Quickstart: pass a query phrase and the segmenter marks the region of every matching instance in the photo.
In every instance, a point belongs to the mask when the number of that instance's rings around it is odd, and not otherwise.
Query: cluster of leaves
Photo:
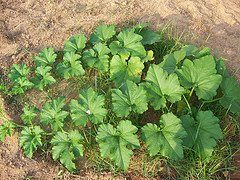
[[[35,88],[44,91],[46,86],[57,83],[55,75],[66,79],[83,76],[89,71],[94,69],[98,75],[105,74],[111,81],[111,86],[101,89],[88,83],[88,88],[82,89],[77,99],[72,99],[68,105],[64,97],[58,97],[46,102],[41,110],[36,109],[32,104],[24,107],[21,117],[24,125],[21,131],[20,144],[28,158],[32,158],[33,154],[37,149],[46,147],[45,144],[49,144],[52,149],[52,156],[54,160],[58,160],[70,171],[76,171],[75,160],[84,155],[84,144],[89,143],[83,129],[87,127],[94,130],[93,136],[99,145],[100,153],[103,158],[107,158],[114,162],[116,166],[127,172],[134,149],[140,148],[140,141],[145,142],[150,156],[161,156],[174,160],[180,160],[184,158],[184,151],[190,151],[195,157],[206,160],[211,156],[217,141],[223,138],[223,134],[219,124],[219,120],[210,109],[202,110],[204,104],[218,101],[221,105],[229,111],[236,113],[240,113],[240,86],[235,79],[226,72],[226,68],[222,60],[217,61],[208,48],[198,49],[191,45],[187,45],[178,50],[164,56],[160,63],[156,64],[159,60],[154,58],[154,51],[150,48],[162,39],[160,35],[144,26],[137,26],[117,33],[114,26],[100,25],[91,36],[89,43],[83,33],[70,38],[64,45],[63,56],[59,55],[59,60],[57,65],[57,54],[53,48],[45,48],[34,58],[36,65],[32,78],[28,77],[31,69],[24,65],[13,65],[8,77],[13,83],[11,94],[20,94],[31,88]],[[150,118],[148,123],[143,125],[136,121],[148,110],[150,106],[161,115],[160,120],[154,124]],[[7,135],[12,135],[15,124],[6,121],[0,127],[0,138],[2,142]]]

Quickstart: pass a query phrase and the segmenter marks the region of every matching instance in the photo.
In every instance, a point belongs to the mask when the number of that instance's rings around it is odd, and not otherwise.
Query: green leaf
[[[102,43],[105,43],[110,39],[116,34],[115,27],[116,26],[110,25],[112,26],[105,25],[101,25],[97,27],[95,31],[91,36],[90,38],[90,42],[93,44],[100,43],[98,42]]]
[[[216,91],[218,88],[222,80],[222,76],[217,74],[216,68],[216,64],[214,59],[213,56],[209,55],[207,56],[201,57],[200,59],[196,59],[193,61],[191,61],[187,59],[183,62],[183,66],[178,70],[178,74],[181,81],[180,81],[183,86],[187,88],[194,88],[199,99],[210,100],[215,96],[217,92]]]
[[[199,58],[209,55],[211,55],[211,53],[210,49],[211,48],[205,47],[195,55],[195,58]]]
[[[173,53],[174,59],[175,59],[177,64],[183,60],[184,60],[184,59],[186,56],[186,50],[182,49],[178,51],[176,51]]]
[[[16,64],[12,64],[14,65],[12,66],[9,75],[8,73],[8,77],[13,83],[13,87],[12,85],[11,90],[8,94],[12,95],[13,94],[23,94],[25,90],[32,88],[33,84],[33,83],[28,80],[27,75],[29,74],[30,70],[25,63],[20,65]]]
[[[5,93],[6,87],[6,86],[1,83],[0,84],[0,93]]]
[[[10,92],[7,93],[11,95],[19,94],[23,94],[25,90],[27,90],[33,87],[34,84],[28,80],[27,74],[28,75],[30,71],[29,66],[28,68],[26,64],[17,65],[19,64],[13,64],[13,67],[12,65],[9,75],[8,73],[8,78],[14,83],[12,87],[11,88]]]
[[[20,147],[23,147],[24,151],[24,153],[28,158],[32,158],[34,151],[36,151],[39,146],[42,146],[41,135],[44,131],[38,126],[34,126],[36,127],[24,127],[21,132],[20,139]]]
[[[28,68],[26,64],[20,64],[22,65],[17,64],[13,64],[10,71],[10,74],[8,74],[8,78],[13,82],[18,82],[19,79],[26,78],[30,71],[30,70],[29,66]]]
[[[230,75],[225,64],[225,59],[221,58],[218,60],[217,59],[216,65],[217,73],[221,75],[222,75],[223,78],[227,78],[231,76]]]
[[[84,48],[85,48],[86,44],[86,38],[83,33],[79,33],[81,34],[73,36],[65,43],[64,48],[64,52],[68,52],[79,53],[77,54],[81,53]]]
[[[141,41],[143,45],[150,45],[160,41],[161,40],[161,36],[157,33],[156,32],[151,30],[147,28],[141,28],[143,29],[139,29],[135,30],[136,33],[142,36],[143,39]]]
[[[186,132],[182,126],[181,121],[180,119],[176,117],[173,113],[169,113],[161,116],[160,123],[160,127],[155,124],[153,124],[149,123],[142,128],[142,130],[143,138],[147,145],[150,156],[153,156],[158,154],[159,153],[163,156],[167,157],[174,160],[179,160],[183,158],[183,138],[187,135]]]
[[[27,90],[33,87],[34,84],[27,79],[26,77],[21,77],[23,78],[18,78],[18,82],[17,80],[14,84],[16,85],[12,86],[11,92],[10,90],[10,94],[22,94]]]
[[[121,32],[120,32],[117,37],[118,41],[114,41],[110,44],[110,48],[113,55],[119,54],[117,55],[119,55],[124,59],[128,58],[131,54],[131,56],[136,56],[142,58],[143,58],[146,56],[146,52],[141,42],[142,38],[143,37],[139,35],[135,33],[134,34],[134,30],[125,30]]]
[[[153,52],[154,51],[150,50],[148,51],[147,52],[146,58],[145,56],[143,59],[141,59],[142,62],[146,62],[151,61],[154,59]]]
[[[176,59],[175,59],[173,54],[169,54],[165,55],[163,59],[164,59],[160,64],[159,66],[163,68],[162,69],[166,71],[170,74],[175,72],[177,68],[177,63]]]
[[[39,66],[41,67],[37,67],[35,72],[36,74],[36,75],[32,80],[35,85],[35,87],[39,89],[40,90],[44,90],[42,89],[48,85],[54,84],[56,81],[51,75],[51,71],[52,67],[48,66]]]
[[[70,104],[71,116],[71,117],[73,121],[76,126],[83,125],[81,126],[86,126],[87,121],[90,121],[95,124],[98,124],[103,122],[103,119],[107,113],[107,110],[104,108],[105,100],[103,95],[100,95],[91,88],[84,90],[79,94],[78,102],[77,100],[71,100]]]
[[[2,141],[2,143],[7,135],[9,136],[12,136],[13,132],[14,128],[15,130],[15,125],[14,123],[10,121],[8,121],[4,122],[4,123],[0,125],[0,141]]]
[[[113,89],[112,94],[112,98],[113,110],[119,118],[120,117],[127,117],[131,111],[135,112],[140,114],[144,112],[148,109],[148,106],[146,92],[142,86],[137,86],[134,82],[128,81],[127,80],[126,85],[123,91],[121,91],[118,89]]]
[[[31,125],[32,124],[32,120],[37,116],[37,109],[33,106],[28,106],[28,105],[24,107],[23,110],[23,114],[21,114],[21,118],[26,125],[29,124]]]
[[[198,48],[197,48],[193,45],[186,45],[181,48],[186,51],[186,56],[193,56],[197,54],[198,50]]]
[[[131,157],[133,153],[131,149],[139,148],[140,146],[138,138],[136,134],[136,133],[138,129],[133,125],[132,125],[131,121],[125,120],[127,121],[120,121],[116,129],[110,124],[104,124],[100,125],[96,138],[96,139],[99,144],[101,155],[104,158],[108,157],[120,168],[125,171],[128,169]]]
[[[98,43],[94,45],[93,49],[87,50],[83,52],[83,61],[90,67],[96,67],[94,68],[98,69],[103,72],[107,72],[109,69],[109,57],[110,49],[105,45],[101,43]]]
[[[240,114],[240,85],[235,77],[230,77],[226,78],[223,78],[222,85],[221,83],[221,88],[223,93],[223,97],[220,100],[220,104],[225,108],[229,110],[233,113],[235,113]]]
[[[221,129],[219,125],[219,119],[210,111],[199,111],[195,119],[188,115],[185,115],[181,117],[184,129],[185,129],[188,135],[184,140],[184,145],[188,147],[193,148],[195,152],[196,153],[203,159],[209,158],[211,156],[215,146],[218,145],[216,141],[223,138],[223,135]]]
[[[110,75],[111,79],[115,82],[118,87],[120,86],[128,80],[138,83],[141,79],[142,71],[144,69],[144,65],[143,62],[141,62],[140,58],[136,57],[132,57],[128,60],[126,60],[122,58],[117,55],[114,55],[112,59],[110,65]]]
[[[61,132],[57,132],[56,134],[51,141],[52,146],[53,144],[52,151],[52,156],[54,160],[60,159],[61,164],[63,164],[68,170],[72,172],[76,170],[76,167],[73,161],[78,157],[82,157],[83,155],[83,146],[80,142],[84,139],[83,138],[80,133],[76,130],[73,130],[68,133]]]
[[[34,84],[28,80],[27,75],[29,74],[30,70],[25,64],[17,65],[19,64],[13,64],[13,67],[12,65],[9,75],[8,73],[8,78],[14,83],[12,87],[11,88],[11,92],[10,90],[9,94],[23,94],[25,90],[32,88]]]
[[[172,103],[176,102],[182,99],[181,98],[181,97],[185,91],[180,85],[177,75],[175,73],[168,75],[167,71],[164,71],[161,67],[161,65],[153,65],[155,64],[151,65],[147,73],[146,79],[146,83],[142,83],[147,91],[147,95],[151,105],[153,106],[155,110],[157,110],[161,108],[166,106],[166,102],[169,101]]]
[[[18,85],[16,85],[12,87],[10,92],[7,93],[10,95],[15,95],[20,94],[24,94],[24,89]]]
[[[85,72],[79,60],[81,56],[72,52],[65,52],[63,58],[63,62],[58,64],[56,70],[56,74],[65,78],[65,79],[69,79],[71,77],[76,77],[81,76],[85,74]]]
[[[62,129],[64,125],[64,121],[66,117],[67,117],[69,113],[65,111],[62,110],[62,109],[65,105],[65,98],[63,97],[58,97],[58,98],[53,100],[52,102],[46,103],[45,104],[43,107],[43,109],[41,111],[40,119],[41,123],[42,123],[46,125],[50,124],[52,130],[57,131]]]
[[[176,51],[175,52],[164,56],[163,60],[164,61],[160,63],[162,68],[168,72],[169,74],[173,73],[177,70],[177,66],[184,58],[185,60],[186,55],[186,51],[184,49],[180,49],[182,50]]]
[[[39,56],[35,56],[34,59],[35,62],[38,67],[41,66],[52,66],[56,59],[57,55],[54,51],[54,49],[52,48],[45,48],[37,55]]]

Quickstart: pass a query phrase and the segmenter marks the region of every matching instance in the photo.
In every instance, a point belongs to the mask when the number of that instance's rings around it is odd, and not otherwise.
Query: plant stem
[[[18,127],[22,127],[20,128],[27,127],[19,124],[14,123],[15,126]]]
[[[210,103],[215,102],[221,99],[223,97],[219,97],[221,98],[217,98],[209,101],[204,101],[204,103]]]
[[[198,111],[202,110],[201,109],[205,104],[206,103],[210,103],[215,102],[221,99],[222,97],[208,101],[203,101]]]
[[[188,101],[190,101],[192,95],[195,88],[196,87],[193,87],[190,92],[189,94]]]
[[[183,96],[185,101],[192,115],[191,107],[188,101],[185,96],[184,94]]]
[[[89,139],[88,141],[84,128],[83,131],[82,131],[85,139],[88,144],[89,144]]]

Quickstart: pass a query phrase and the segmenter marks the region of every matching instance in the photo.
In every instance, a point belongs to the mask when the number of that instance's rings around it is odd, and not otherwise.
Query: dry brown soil
[[[31,63],[30,58],[30,53],[37,53],[44,47],[51,46],[57,49],[61,49],[65,40],[72,35],[82,31],[89,35],[96,26],[102,23],[121,24],[132,21],[143,22],[150,22],[153,28],[158,28],[170,21],[175,24],[179,31],[185,30],[187,34],[191,33],[196,36],[198,40],[204,41],[208,39],[206,43],[217,55],[228,59],[228,67],[233,71],[237,71],[237,76],[240,79],[240,48],[240,0],[84,0],[80,1],[74,0],[0,0],[0,64],[1,68],[9,67],[12,63],[23,62]],[[39,179],[51,179],[56,176],[59,171],[59,167],[53,163],[42,162],[40,157],[35,160],[30,160],[24,157],[18,146],[17,134],[0,144],[0,175],[1,179],[22,179],[29,176]],[[240,179],[240,176],[236,175],[235,179]]]

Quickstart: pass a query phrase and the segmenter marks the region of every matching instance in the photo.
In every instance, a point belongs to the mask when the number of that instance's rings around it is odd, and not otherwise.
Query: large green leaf
[[[203,159],[209,158],[212,154],[213,150],[217,143],[216,141],[223,138],[223,135],[221,129],[219,125],[219,119],[210,111],[199,111],[195,119],[193,118],[189,115],[185,115],[181,117],[182,122],[184,128],[188,134],[188,135],[184,140],[184,145],[188,147],[193,148],[196,153]]]
[[[27,77],[30,71],[30,69],[24,64],[19,65],[17,64],[13,64],[13,67],[12,65],[9,75],[8,73],[8,78],[14,83],[12,87],[10,92],[7,93],[12,94],[23,94],[25,90],[27,90],[33,87],[34,84],[33,83],[29,81],[28,77]]]
[[[114,55],[112,59],[110,65],[110,73],[111,79],[115,82],[118,87],[120,86],[128,80],[130,80],[137,83],[138,82],[140,82],[142,73],[143,68],[144,70],[144,66],[143,62],[141,62],[140,58],[136,57],[132,57],[128,60],[126,60],[117,55]]]
[[[230,77],[226,78],[223,78],[222,85],[221,83],[221,88],[223,93],[223,97],[220,100],[221,105],[227,109],[234,113],[240,114],[240,85],[235,77]]]
[[[141,114],[142,113],[148,109],[148,106],[146,92],[142,86],[139,86],[134,83],[135,82],[127,81],[125,87],[122,89],[125,89],[121,91],[118,89],[113,89],[112,94],[112,98],[113,110],[119,118],[120,117],[127,117],[131,111]]]
[[[178,74],[181,81],[180,81],[183,86],[187,88],[194,88],[199,99],[210,100],[216,95],[216,91],[218,88],[222,80],[222,76],[218,74],[215,73],[217,73],[216,68],[216,64],[214,59],[212,55],[208,55],[206,56],[199,58],[201,59],[196,59],[193,61],[191,61],[187,59],[183,62],[183,66],[178,70]]]
[[[24,153],[27,157],[32,158],[34,151],[36,151],[39,146],[42,146],[41,135],[44,131],[39,127],[41,126],[36,126],[32,127],[24,127],[21,132],[20,139],[20,147],[23,147],[24,151]]]
[[[157,32],[150,30],[152,29],[146,28],[139,28],[141,29],[136,29],[135,32],[136,33],[142,36],[142,40],[141,41],[143,45],[150,45],[160,41],[161,39],[161,38],[160,34],[156,33]]]
[[[13,82],[18,82],[19,78],[24,78],[22,77],[26,78],[30,71],[30,70],[29,66],[28,68],[26,64],[13,64],[11,68],[9,75],[8,73],[8,78]]]
[[[131,54],[131,56],[136,56],[142,58],[143,58],[146,56],[146,52],[141,42],[142,38],[143,37],[139,35],[135,33],[134,34],[134,30],[125,30],[121,32],[120,32],[117,37],[118,41],[114,41],[110,44],[110,48],[113,55],[119,54],[117,55],[119,55],[124,59],[128,58]]]
[[[193,45],[186,45],[181,48],[186,52],[186,56],[195,56],[197,54],[198,50],[198,48]]]
[[[36,85],[34,86],[40,90],[44,90],[42,89],[48,85],[54,84],[56,81],[51,75],[51,71],[52,67],[48,66],[39,66],[41,67],[37,67],[36,71],[34,72],[36,72],[36,76],[32,79],[32,82]]]
[[[86,38],[83,33],[80,33],[80,34],[73,36],[68,40],[65,42],[64,47],[64,52],[73,52],[79,54],[80,54],[85,47],[86,45]]]
[[[143,138],[147,145],[149,152],[150,156],[153,156],[158,154],[159,153],[163,156],[167,157],[171,159],[178,160],[183,158],[183,138],[187,135],[186,132],[182,126],[181,121],[180,119],[176,117],[173,113],[169,113],[161,116],[160,123],[160,127],[155,124],[153,124],[149,123],[142,128],[142,130]]]
[[[169,74],[173,73],[177,70],[177,66],[186,56],[186,51],[184,49],[180,49],[182,50],[176,51],[173,53],[169,54],[165,56],[164,55],[163,62],[160,63],[162,68],[168,72]]]
[[[33,83],[29,81],[26,77],[21,77],[23,78],[18,78],[18,82],[17,80],[12,87],[11,92],[10,90],[9,94],[22,94],[27,90],[33,87],[34,85]]]
[[[35,62],[38,67],[41,66],[52,66],[56,59],[57,55],[54,51],[54,49],[52,48],[45,48],[37,55],[39,56],[35,56],[34,59]]]
[[[91,35],[90,40],[92,44],[95,44],[101,42],[101,43],[105,43],[110,39],[116,34],[115,27],[116,26],[110,25],[112,26],[105,25],[101,25],[99,26],[98,26],[93,34]]]
[[[25,106],[23,109],[23,112],[20,117],[21,117],[22,121],[23,119],[24,124],[30,124],[30,125],[32,124],[32,120],[37,116],[37,109],[33,106],[27,106],[29,105]]]
[[[167,71],[169,74],[177,71],[178,67],[184,59],[188,57],[192,59],[200,58],[204,56],[211,55],[210,49],[208,48],[203,48],[203,49],[199,51],[195,46],[191,45],[188,45],[184,46],[179,50],[172,53],[168,54],[163,58],[163,62],[160,63],[163,69]]]
[[[79,94],[78,102],[77,100],[71,100],[70,104],[71,116],[72,119],[76,126],[83,125],[81,126],[85,126],[88,120],[95,124],[99,124],[99,123],[103,122],[103,119],[107,113],[107,110],[103,107],[105,103],[105,100],[103,95],[100,95],[91,88],[84,90]]]
[[[177,101],[181,100],[181,97],[185,90],[181,87],[177,76],[175,73],[168,75],[167,71],[164,71],[161,67],[161,65],[153,65],[155,64],[151,65],[147,73],[146,79],[146,83],[143,83],[147,91],[147,95],[151,105],[153,106],[156,111],[162,107],[165,107],[166,105],[167,100],[173,103]]]
[[[12,136],[13,132],[15,128],[16,127],[14,123],[10,121],[7,121],[3,123],[0,125],[0,141],[2,141],[2,143],[7,135],[9,136]]]
[[[109,57],[110,49],[105,45],[101,43],[98,43],[94,45],[93,49],[87,50],[83,52],[83,61],[90,67],[94,67],[100,70],[100,71],[107,72],[109,69]]]
[[[67,117],[69,113],[67,111],[63,111],[62,109],[65,105],[65,98],[63,97],[57,97],[59,98],[55,99],[51,102],[46,103],[41,111],[40,119],[43,124],[47,125],[49,124],[51,126],[52,130],[57,131],[63,128],[64,124],[64,121],[66,117]]]
[[[127,121],[120,121],[116,129],[110,124],[104,124],[100,125],[96,138],[96,139],[99,144],[101,155],[104,158],[108,157],[120,168],[125,171],[128,169],[131,157],[133,153],[131,149],[139,148],[140,146],[138,138],[136,134],[136,133],[138,129],[133,125],[132,125],[131,121],[125,120]]]
[[[84,139],[83,138],[80,133],[76,130],[73,130],[68,133],[62,132],[57,132],[56,134],[51,141],[52,146],[53,144],[52,151],[52,156],[54,160],[60,159],[60,161],[68,170],[72,172],[76,170],[76,167],[73,161],[78,157],[82,157],[83,155],[83,146],[80,142]]]
[[[81,56],[72,52],[65,52],[63,58],[63,62],[58,64],[56,70],[56,74],[65,78],[65,79],[69,79],[71,77],[81,76],[85,74],[85,72],[79,60]]]

